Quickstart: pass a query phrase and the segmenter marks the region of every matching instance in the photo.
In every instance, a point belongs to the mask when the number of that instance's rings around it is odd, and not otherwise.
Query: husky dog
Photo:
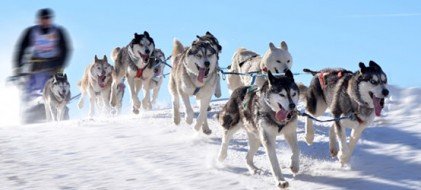
[[[47,121],[63,121],[66,110],[66,106],[70,100],[71,95],[70,90],[70,85],[67,78],[66,74],[57,73],[52,78],[47,81],[44,87],[43,92],[44,103],[46,116]]]
[[[211,98],[214,93],[216,88],[218,75],[217,74],[217,55],[218,51],[212,47],[212,44],[206,41],[201,40],[193,42],[191,46],[185,49],[181,43],[177,40],[174,40],[174,45],[171,59],[172,59],[173,66],[169,82],[169,89],[172,96],[173,108],[173,120],[177,126],[180,122],[180,117],[179,106],[180,108],[179,98],[181,97],[184,103],[186,110],[186,121],[189,125],[193,122],[194,113],[189,98],[191,96],[195,96],[196,100],[199,100],[200,104],[200,112],[195,125],[195,130],[199,131],[202,127],[202,131],[206,134],[210,134],[211,132],[208,125],[207,118],[207,111]]]
[[[126,76],[129,87],[132,101],[133,113],[138,114],[140,109],[141,103],[138,97],[138,94],[141,89],[143,84],[144,96],[142,103],[144,109],[151,109],[150,92],[150,81],[154,76],[154,72],[155,60],[153,55],[155,48],[154,40],[150,37],[149,33],[145,31],[143,34],[139,34],[135,33],[131,42],[125,47],[118,47],[113,50],[112,54],[115,64],[115,71],[113,77],[112,90],[111,97],[116,96],[117,85],[121,83],[122,79]],[[111,98],[111,105],[115,108],[117,98]]]
[[[242,48],[238,49],[233,56],[231,65],[229,67],[229,72],[247,73],[252,72],[258,72],[258,73],[270,71],[273,73],[282,73],[286,70],[290,69],[293,63],[292,57],[288,50],[288,47],[285,41],[281,41],[280,48],[275,47],[274,43],[269,43],[269,48],[266,52],[263,57],[252,51]],[[248,76],[232,75],[228,75],[228,87],[230,91],[232,91],[241,86],[250,85],[252,77]],[[267,79],[261,77],[257,77],[255,83],[260,88]]]
[[[375,116],[380,116],[384,103],[384,98],[388,96],[389,92],[387,88],[387,77],[380,66],[371,60],[368,67],[363,63],[359,63],[360,70],[354,73],[343,69],[326,69],[319,71],[313,71],[306,69],[303,71],[312,73],[314,76],[308,89],[301,84],[299,88],[306,91],[304,98],[306,102],[306,110],[315,116],[321,116],[328,107],[335,118],[343,116],[350,116],[350,119],[335,121],[330,130],[330,152],[333,157],[337,156],[342,165],[347,163],[354,150],[356,144],[365,128],[373,121]],[[306,121],[306,140],[308,144],[312,144],[314,139],[313,121],[309,117]],[[347,143],[345,130],[347,126],[352,129],[349,143]]]
[[[197,37],[196,41],[205,41],[209,42],[214,49],[218,51],[217,56],[218,62],[219,60],[219,54],[220,54],[222,50],[222,46],[219,43],[219,42],[215,36],[208,31],[202,36],[195,36]],[[215,90],[215,97],[219,98],[222,94],[220,84],[220,77],[218,72],[217,82],[217,86]],[[218,67],[219,70],[219,63],[217,63]]]
[[[153,91],[152,96],[152,104],[155,104],[158,96],[159,91],[163,81],[163,71],[165,66],[166,58],[163,52],[159,49],[155,49],[155,51],[154,53],[156,65],[154,67],[154,75],[152,79],[150,82],[149,88]]]
[[[114,70],[113,66],[109,64],[105,55],[104,55],[103,59],[99,59],[95,54],[94,62],[92,64],[88,65],[81,80],[79,84],[81,92],[81,96],[78,105],[79,110],[85,105],[83,100],[87,93],[89,95],[90,103],[90,107],[89,116],[93,117],[95,110],[95,105],[99,108],[103,108],[105,112],[111,111],[109,103],[110,101],[111,86],[112,80],[112,74]]]
[[[296,105],[299,99],[299,90],[294,81],[293,74],[288,69],[284,76],[274,77],[271,71],[268,71],[268,79],[259,90],[251,89],[252,86],[246,86],[240,87],[233,91],[229,100],[218,115],[218,119],[223,129],[223,134],[221,147],[218,160],[222,162],[227,156],[228,145],[235,132],[242,128],[246,130],[248,136],[250,148],[246,157],[248,170],[252,175],[261,171],[253,164],[253,157],[262,143],[264,147],[271,165],[271,171],[279,188],[284,188],[288,186],[288,182],[283,178],[276,154],[276,136],[283,134],[292,150],[291,165],[290,167],[293,173],[299,172],[299,154],[296,131],[297,125],[297,118]]]

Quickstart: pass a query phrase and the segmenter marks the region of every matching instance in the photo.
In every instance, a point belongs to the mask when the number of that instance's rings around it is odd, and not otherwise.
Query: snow
[[[244,132],[237,133],[229,147],[227,159],[222,163],[215,161],[221,141],[221,131],[216,120],[212,118],[215,112],[209,113],[209,123],[213,133],[209,136],[196,133],[193,128],[184,122],[178,127],[172,123],[170,108],[151,111],[144,111],[139,115],[124,115],[113,118],[102,117],[91,120],[83,118],[57,123],[26,125],[4,124],[0,126],[0,189],[276,189],[269,168],[269,163],[262,147],[255,157],[255,164],[263,169],[263,175],[250,175],[246,169],[245,156],[248,149],[246,136]],[[316,123],[315,143],[311,146],[306,145],[304,138],[303,119],[300,118],[298,133],[300,152],[300,173],[294,177],[289,169],[290,150],[282,137],[278,137],[277,153],[284,177],[290,182],[291,189],[421,189],[421,99],[421,88],[404,89],[391,87],[391,96],[387,101],[387,106],[382,117],[375,120],[374,124],[365,130],[350,161],[350,166],[342,168],[337,161],[329,156],[328,145],[328,134],[329,124]],[[217,110],[224,102],[218,101],[212,103],[213,110]]]

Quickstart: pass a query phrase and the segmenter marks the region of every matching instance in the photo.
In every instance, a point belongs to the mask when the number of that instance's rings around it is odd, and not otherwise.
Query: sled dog
[[[64,117],[66,109],[66,106],[70,100],[71,96],[70,89],[70,85],[67,78],[67,74],[57,73],[52,78],[47,81],[44,87],[43,92],[44,103],[46,116],[47,121],[61,121],[65,119]]]
[[[155,60],[154,55],[155,45],[154,40],[150,37],[149,33],[145,31],[143,34],[134,33],[134,37],[128,45],[122,48],[118,47],[112,51],[112,57],[115,63],[115,71],[113,74],[112,90],[111,97],[116,96],[117,85],[121,83],[123,78],[126,77],[129,87],[132,101],[133,113],[138,114],[141,104],[138,95],[143,85],[144,93],[144,97],[142,100],[142,105],[144,109],[151,109],[150,93],[149,86],[154,75]],[[111,98],[111,106],[115,107],[117,98]]]
[[[321,116],[328,107],[335,118],[343,117],[347,116],[351,118],[335,121],[330,130],[330,135],[329,149],[332,156],[337,157],[342,165],[347,164],[360,137],[365,128],[373,121],[375,116],[380,116],[384,103],[384,99],[388,96],[389,92],[387,85],[387,77],[380,66],[373,61],[370,61],[368,67],[363,63],[359,63],[360,70],[354,73],[344,69],[325,69],[318,71],[312,71],[308,69],[304,69],[305,72],[311,72],[314,76],[308,88],[299,84],[300,89],[305,92],[302,97],[306,103],[306,110],[314,116]],[[306,142],[312,145],[314,138],[313,121],[307,117],[306,124]],[[346,139],[346,128],[352,128],[349,144]]]
[[[262,57],[258,54],[250,50],[243,48],[238,49],[233,56],[231,65],[229,67],[229,72],[240,73],[248,73],[252,72],[261,73],[266,73],[270,71],[278,74],[290,69],[293,63],[292,57],[288,50],[287,42],[281,41],[280,48],[276,47],[273,43],[269,43],[269,48],[266,52]],[[231,92],[237,88],[241,86],[250,85],[253,78],[247,75],[235,75],[231,74],[227,76],[228,87]],[[255,83],[260,88],[267,79],[266,77],[257,77]]]
[[[223,133],[222,142],[218,160],[222,162],[227,156],[227,151],[229,143],[235,133],[240,129],[244,129],[247,133],[250,148],[246,157],[247,168],[252,175],[261,171],[254,165],[253,158],[261,144],[264,146],[267,155],[270,162],[272,174],[278,187],[283,188],[288,187],[288,183],[283,177],[276,154],[276,136],[283,134],[292,151],[291,163],[290,167],[293,173],[299,172],[299,151],[297,143],[297,135],[296,131],[297,125],[297,115],[296,106],[299,99],[299,89],[294,81],[293,75],[290,70],[286,70],[284,76],[274,77],[269,69],[268,74],[268,81],[264,82],[261,88],[256,88],[256,86],[246,86],[240,87],[234,90],[230,98],[217,117],[222,127]]]
[[[169,84],[169,89],[172,96],[173,110],[173,120],[177,126],[180,122],[180,114],[179,109],[180,105],[179,98],[181,97],[186,109],[186,122],[190,125],[193,121],[194,113],[188,97],[193,96],[200,102],[200,112],[195,125],[195,130],[199,131],[201,128],[204,134],[210,134],[211,132],[208,125],[207,118],[207,111],[211,98],[215,91],[218,79],[217,68],[217,56],[218,50],[214,49],[210,42],[201,40],[194,41],[190,47],[184,48],[182,44],[177,40],[174,40],[174,45],[171,59],[173,67],[170,75]]]
[[[93,117],[95,113],[95,106],[99,110],[103,111],[107,114],[112,111],[109,103],[111,98],[110,94],[111,92],[112,74],[114,70],[113,66],[109,64],[105,55],[104,55],[103,59],[99,59],[95,54],[94,62],[87,66],[84,73],[79,85],[81,92],[81,96],[78,103],[78,108],[81,109],[84,105],[84,97],[88,94],[90,102],[89,116]]]

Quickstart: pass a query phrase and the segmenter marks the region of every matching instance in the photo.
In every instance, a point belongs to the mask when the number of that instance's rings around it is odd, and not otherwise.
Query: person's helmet
[[[52,10],[48,8],[43,8],[45,9],[40,9],[37,14],[37,18],[40,19],[49,19],[53,17],[53,12]]]

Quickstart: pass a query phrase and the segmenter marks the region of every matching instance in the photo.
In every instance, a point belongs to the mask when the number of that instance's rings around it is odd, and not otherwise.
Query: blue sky
[[[91,62],[95,54],[108,56],[114,47],[127,45],[134,32],[148,31],[154,39],[157,47],[162,49],[168,56],[171,51],[173,37],[177,38],[187,45],[197,36],[209,31],[218,38],[223,47],[219,63],[224,67],[230,64],[232,55],[237,48],[242,47],[248,48],[262,54],[267,50],[269,41],[277,44],[285,40],[294,59],[293,72],[300,72],[304,68],[319,69],[329,67],[342,67],[352,70],[358,70],[358,62],[373,60],[380,64],[388,76],[390,84],[406,87],[421,87],[421,80],[417,75],[421,67],[421,55],[419,47],[421,43],[421,1],[367,1],[363,0],[342,2],[338,1],[281,1],[277,0],[263,1],[228,0],[224,1],[207,0],[199,1],[165,1],[161,0],[147,1],[134,0],[130,1],[67,1],[39,0],[35,1],[21,0],[1,0],[0,5],[0,43],[0,56],[2,63],[0,71],[1,81],[8,75],[15,44],[23,29],[35,23],[35,14],[38,9],[46,7],[52,8],[56,12],[55,23],[66,28],[73,43],[73,51],[69,66],[66,70],[70,78],[74,95],[79,92],[76,85],[83,73],[85,66]],[[167,79],[165,79],[159,99],[164,102],[170,102],[167,90]],[[308,84],[310,79],[309,75],[299,75],[295,80]],[[224,97],[228,96],[226,84],[223,80]],[[129,103],[127,97],[124,102]]]

